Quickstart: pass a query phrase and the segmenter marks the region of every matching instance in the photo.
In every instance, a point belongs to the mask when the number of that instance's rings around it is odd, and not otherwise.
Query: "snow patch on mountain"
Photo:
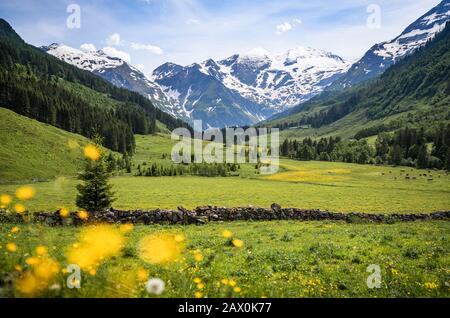
[[[148,78],[136,67],[116,57],[109,56],[104,51],[86,50],[79,50],[63,44],[54,43],[50,45],[41,47],[41,49],[58,58],[81,69],[92,72],[102,77],[118,87],[125,88],[140,93],[152,101],[155,106],[178,118],[186,119],[190,116],[184,109],[180,109],[170,100],[177,100],[178,96],[173,94],[169,96],[165,94],[164,89],[155,82]]]
[[[450,0],[444,0],[439,4],[406,28],[399,36],[392,40],[374,45],[362,58],[352,65],[348,72],[332,85],[333,89],[338,89],[345,88],[375,77],[379,75],[402,58],[411,54],[431,40],[440,32],[444,29],[445,25],[450,21]]]

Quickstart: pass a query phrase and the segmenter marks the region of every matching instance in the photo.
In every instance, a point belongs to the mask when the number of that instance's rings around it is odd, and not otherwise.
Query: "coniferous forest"
[[[422,169],[430,168],[435,169],[443,169],[450,170],[450,125],[441,125],[429,130],[406,127],[398,130],[394,133],[379,133],[374,146],[369,145],[367,140],[343,140],[339,137],[322,138],[318,140],[313,140],[310,138],[306,138],[301,141],[286,139],[280,147],[280,154],[287,157],[307,161],[311,160],[343,162],[365,164],[387,164],[391,165],[416,167]]]

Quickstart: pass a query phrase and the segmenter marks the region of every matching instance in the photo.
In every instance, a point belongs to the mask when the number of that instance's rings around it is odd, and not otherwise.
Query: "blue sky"
[[[123,57],[144,70],[147,75],[156,67],[168,61],[184,65],[202,61],[208,58],[221,59],[236,53],[244,53],[256,48],[262,48],[276,54],[298,46],[308,46],[333,52],[347,59],[355,59],[364,54],[373,44],[394,38],[409,24],[437,4],[439,0],[270,0],[131,0],[124,1],[100,0],[12,0],[0,2],[0,16],[6,19],[27,42],[37,46],[58,42],[78,48],[84,44],[91,44],[98,49],[106,48],[108,52]],[[81,28],[70,29],[66,26],[67,6],[74,3],[81,7]],[[380,28],[369,28],[366,23],[369,16],[367,9],[370,4],[376,4],[381,10]]]

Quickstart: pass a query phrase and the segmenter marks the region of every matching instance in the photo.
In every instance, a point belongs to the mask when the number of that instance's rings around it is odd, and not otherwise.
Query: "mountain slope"
[[[115,86],[137,92],[146,97],[156,106],[162,110],[176,117],[182,118],[186,118],[185,114],[174,112],[172,107],[174,107],[158,85],[147,78],[140,70],[128,63],[116,57],[109,56],[101,50],[97,51],[82,51],[63,44],[54,43],[48,46],[42,46],[41,49],[47,53],[56,57],[61,60],[77,67],[81,69],[89,71],[103,78]]]
[[[347,70],[349,65],[339,57],[330,53],[309,48],[298,47],[283,54],[273,55],[261,49],[253,51],[244,55],[234,55],[221,61],[215,61],[211,59],[184,67],[173,63],[166,63],[154,70],[152,80],[160,85],[164,92],[176,106],[179,112],[187,113],[191,118],[205,120],[205,126],[247,125],[257,122],[310,98],[319,93]]]
[[[277,126],[284,129],[297,127],[305,134],[314,134],[319,130],[331,132],[327,127],[336,126],[340,129],[349,131],[353,128],[365,126],[365,133],[353,129],[353,134],[358,134],[359,136],[375,134],[384,130],[392,130],[408,123],[421,125],[450,120],[450,25],[447,25],[443,31],[424,47],[394,65],[379,78],[339,93],[330,94],[325,98],[318,98],[307,103],[295,114],[265,124],[269,126]],[[358,120],[349,120],[351,117]],[[339,134],[338,130],[333,134]]]
[[[435,37],[444,27],[447,22],[450,21],[450,0],[445,0],[425,14],[410,25],[397,37],[390,41],[374,45],[360,60],[351,66],[347,73],[336,81],[331,86],[332,89],[342,89],[376,77],[385,71],[392,65],[399,61],[404,57],[409,55]]]

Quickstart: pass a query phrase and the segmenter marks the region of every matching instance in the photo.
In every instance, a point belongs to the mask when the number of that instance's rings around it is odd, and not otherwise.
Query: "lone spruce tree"
[[[86,157],[86,161],[84,171],[77,178],[83,182],[76,187],[79,193],[76,198],[76,205],[81,208],[87,211],[103,211],[111,207],[111,203],[115,201],[114,194],[112,191],[112,187],[108,182],[109,177],[111,176],[108,170],[108,166],[100,147],[101,139],[95,138],[95,145],[92,144],[85,147],[84,152]]]

